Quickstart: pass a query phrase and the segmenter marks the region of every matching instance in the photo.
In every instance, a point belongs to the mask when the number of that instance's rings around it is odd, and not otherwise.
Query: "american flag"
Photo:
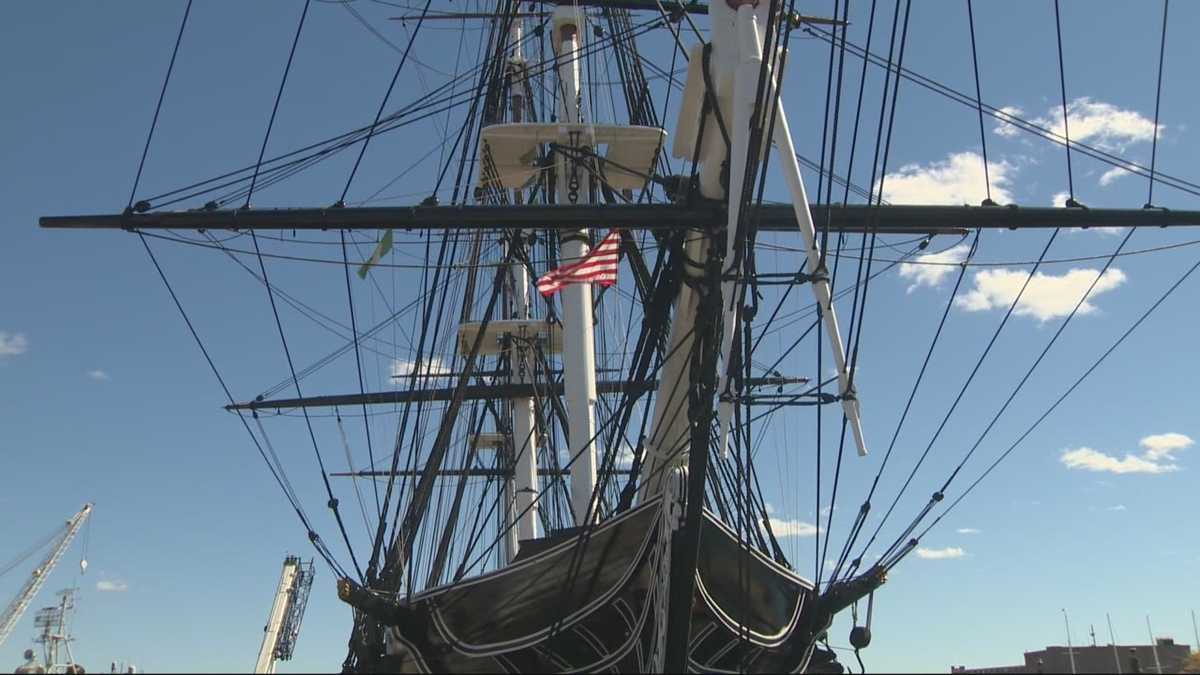
[[[537,284],[538,291],[544,296],[550,296],[570,284],[585,282],[595,282],[606,287],[616,284],[619,260],[620,235],[617,230],[611,230],[600,243],[579,261],[550,271],[538,279]]]

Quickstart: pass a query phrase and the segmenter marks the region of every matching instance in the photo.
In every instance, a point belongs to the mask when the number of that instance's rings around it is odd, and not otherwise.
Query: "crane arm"
[[[0,645],[3,645],[34,598],[41,589],[50,573],[66,551],[72,541],[90,514],[94,504],[88,503],[67,522],[65,531],[48,555],[34,571],[17,595],[0,616]]]

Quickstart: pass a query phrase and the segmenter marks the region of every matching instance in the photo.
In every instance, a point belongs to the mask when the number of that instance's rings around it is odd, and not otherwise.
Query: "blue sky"
[[[135,237],[119,232],[53,232],[36,229],[38,215],[120,211],[127,198],[184,3],[8,3],[0,4],[4,152],[0,157],[5,243],[0,248],[0,467],[7,480],[0,497],[0,564],[42,537],[87,501],[97,502],[88,540],[89,571],[79,577],[77,543],[33,607],[40,607],[61,586],[80,584],[76,654],[93,670],[116,658],[159,671],[249,669],[284,553],[311,554],[304,533],[241,430]],[[1122,642],[1145,642],[1147,613],[1157,633],[1190,643],[1200,545],[1194,536],[1195,402],[1198,279],[1191,279],[949,517],[897,569],[876,602],[875,644],[863,654],[869,667],[942,671],[951,664],[990,665],[1019,662],[1021,651],[1064,642],[1061,607],[1070,611],[1074,644],[1084,644],[1090,623],[1104,642],[1107,611]],[[139,194],[158,193],[254,161],[301,4],[196,3]],[[1064,42],[1072,134],[1135,161],[1149,161],[1161,8],[1154,3],[1063,2]],[[847,459],[832,532],[836,546],[877,468],[954,281],[927,265],[896,269],[873,286],[858,380],[872,457]],[[285,151],[369,122],[399,56],[338,4],[314,2],[268,151]],[[1121,258],[989,436],[950,497],[1026,428],[1200,253],[1200,246]],[[155,241],[154,248],[235,395],[248,399],[287,374],[263,289],[220,253]],[[979,434],[1104,261],[1048,264],[962,402],[883,536],[917,510]],[[904,82],[885,187],[892,201],[977,203],[983,195],[974,112]],[[972,367],[1028,266],[972,267],[875,503],[890,500]],[[979,4],[976,13],[984,100],[1053,125],[1060,101],[1052,4]],[[806,412],[772,422],[759,461],[769,502],[795,533],[783,543],[802,574],[812,574],[812,414]],[[1157,167],[1191,180],[1200,146],[1193,123],[1200,105],[1191,72],[1200,48],[1187,38],[1200,23],[1200,6],[1175,2],[1169,25]],[[1068,188],[1063,150],[986,121],[994,193],[1000,201],[1049,206]],[[905,66],[963,91],[974,90],[964,2],[915,3]],[[335,669],[343,658],[350,612],[335,599],[332,572],[320,567],[295,660],[280,670]],[[785,97],[801,154],[818,156],[827,46],[796,36]],[[364,200],[437,144],[444,116],[373,142],[349,198]],[[291,478],[326,540],[336,541],[315,461],[300,421],[269,422]],[[344,287],[339,267],[270,262],[272,282],[344,322]],[[1147,182],[1076,155],[1075,196],[1090,206],[1141,207]],[[338,157],[256,197],[255,205],[319,205],[337,200],[353,157]],[[423,35],[413,56],[445,72],[474,59],[479,37],[443,23]],[[1050,232],[985,232],[976,261],[1034,260]],[[341,343],[329,332],[286,308],[282,315],[298,365],[310,363]],[[1120,234],[1062,231],[1049,259],[1111,254]],[[435,183],[433,158],[380,194],[399,205],[421,199]],[[877,111],[880,70],[870,76],[856,183],[865,185]],[[385,18],[407,11],[359,0],[352,5],[394,44],[406,44],[406,28]],[[438,71],[406,66],[392,104],[402,104],[446,79]],[[353,366],[345,361],[305,382],[306,392],[352,390]],[[1129,240],[1132,251],[1200,239],[1193,230],[1145,230]],[[32,634],[32,610],[0,652],[0,663],[16,663]],[[387,315],[380,296],[356,286],[361,327]],[[368,358],[368,388],[383,387],[399,348]],[[644,55],[667,68],[670,37],[661,30],[644,39]],[[1200,208],[1196,197],[1159,186],[1154,202],[1177,209]],[[326,461],[342,460],[336,427],[324,419],[318,426]],[[812,342],[785,365],[788,375],[814,376]],[[402,298],[413,273],[395,268],[378,277]],[[851,41],[863,42],[868,2],[853,3]],[[394,432],[394,417],[382,416],[372,432],[380,448]],[[22,582],[23,569],[0,578],[4,603]],[[791,327],[763,341],[768,353],[790,344]],[[952,259],[957,241],[936,239],[930,249]],[[389,329],[389,342],[404,345],[411,322]],[[848,101],[860,62],[848,57]],[[803,13],[829,14],[828,3],[805,3]],[[355,421],[350,446],[362,454],[363,439]],[[777,253],[771,264],[792,265],[796,254]],[[848,626],[838,624],[832,641],[844,646]],[[335,482],[345,505],[353,493]]]

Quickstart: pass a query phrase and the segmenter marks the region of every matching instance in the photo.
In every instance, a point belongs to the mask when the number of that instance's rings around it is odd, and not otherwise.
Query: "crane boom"
[[[264,631],[264,636],[254,670],[255,673],[275,673],[276,660],[287,660],[291,658],[313,579],[313,562],[304,563],[297,556],[286,556],[275,596]]]
[[[86,503],[66,524],[64,533],[41,564],[35,568],[30,578],[21,589],[13,601],[0,616],[0,645],[3,645],[34,598],[41,589],[50,573],[61,558],[88,517],[93,507],[93,503]]]

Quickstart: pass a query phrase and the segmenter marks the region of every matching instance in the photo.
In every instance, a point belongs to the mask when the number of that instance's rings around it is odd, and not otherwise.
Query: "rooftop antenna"
[[[1096,639],[1096,634],[1094,628],[1094,624],[1090,624],[1090,633],[1092,644],[1091,646],[1095,647],[1097,646]]]

